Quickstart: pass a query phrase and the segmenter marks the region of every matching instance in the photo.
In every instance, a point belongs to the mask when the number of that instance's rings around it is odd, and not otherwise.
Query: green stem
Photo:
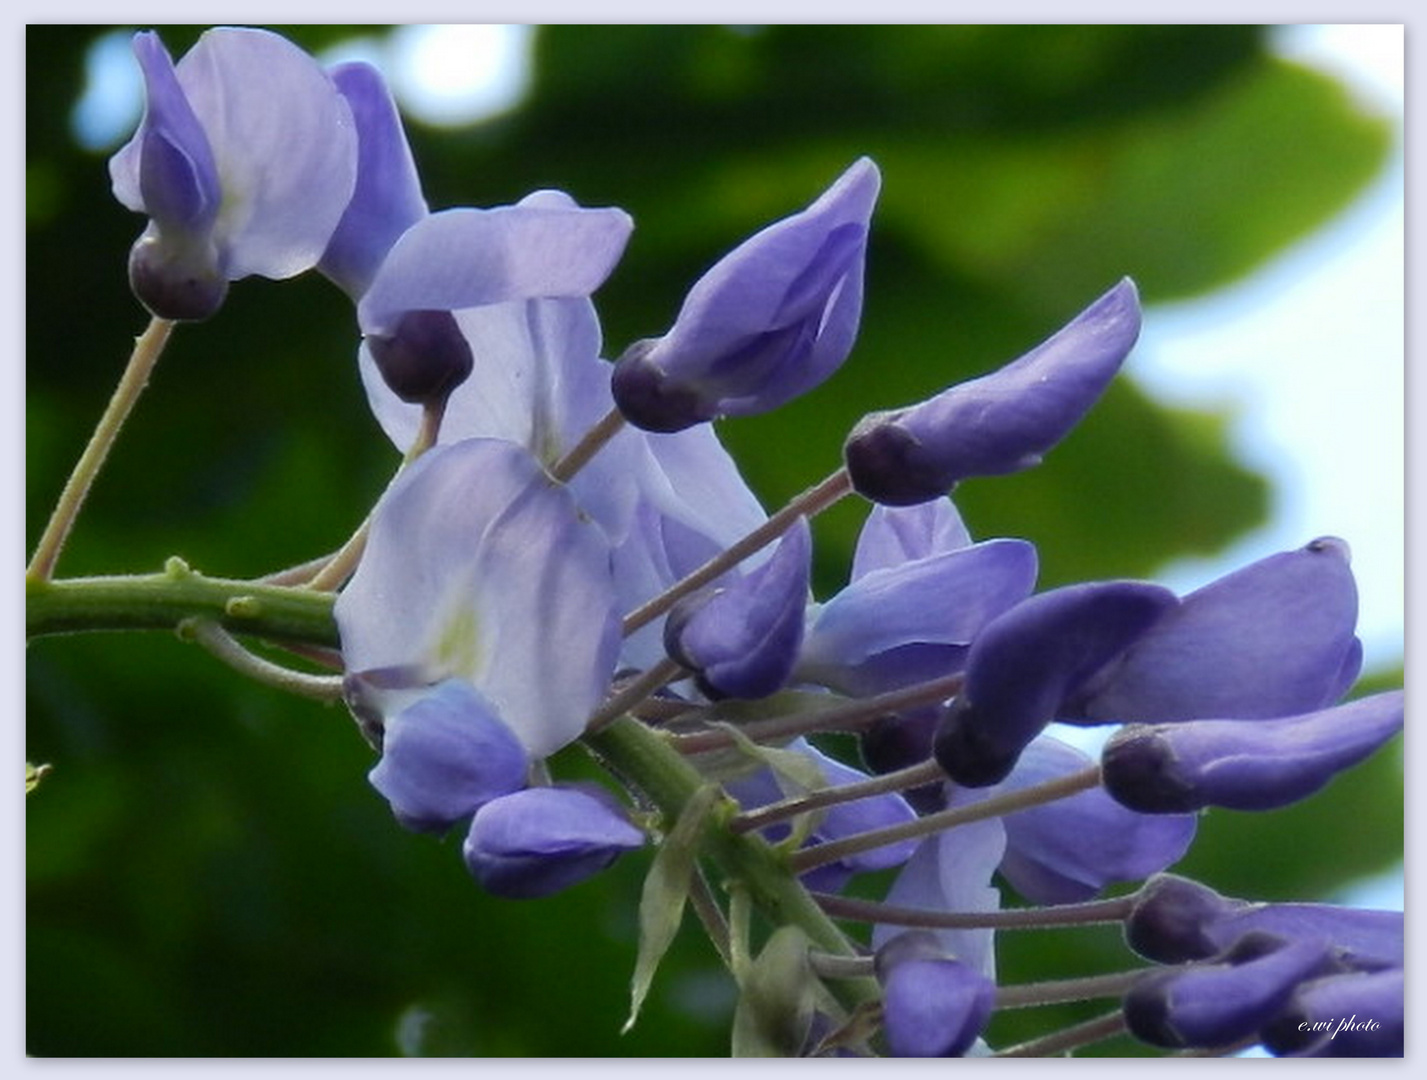
[[[714,813],[704,840],[704,850],[729,880],[739,883],[752,902],[773,925],[797,925],[805,931],[814,948],[834,955],[856,956],[856,948],[810,896],[790,870],[786,856],[755,836],[733,834],[727,827],[733,811],[730,805],[727,813]],[[668,737],[627,716],[614,721],[584,738],[585,745],[616,775],[627,780],[672,820],[707,780],[670,745]],[[832,990],[849,1009],[881,997],[875,979],[840,980]]]
[[[250,634],[281,642],[335,647],[339,640],[332,614],[334,597],[331,593],[204,576],[192,571],[177,558],[171,559],[164,573],[152,575],[82,578],[52,581],[27,580],[26,637],[87,631],[176,630],[182,622],[194,618],[209,619],[231,632]]]

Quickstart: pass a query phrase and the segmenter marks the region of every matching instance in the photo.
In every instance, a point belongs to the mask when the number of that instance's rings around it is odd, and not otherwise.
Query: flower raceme
[[[291,277],[318,264],[351,198],[357,176],[357,137],[349,105],[314,59],[278,35],[255,29],[221,28],[207,31],[176,66],[155,32],[137,33],[133,46],[144,76],[147,106],[138,131],[109,161],[114,194],[123,205],[149,217],[148,226],[132,248],[128,272],[135,294],[157,317],[201,321],[222,305],[230,282],[255,274],[276,279]]]
[[[399,116],[378,70],[362,63],[324,69],[265,30],[212,30],[176,65],[153,33],[134,39],[148,98],[140,131],[109,163],[116,197],[150,219],[129,260],[134,291],[161,318],[203,319],[220,307],[230,281],[319,269],[352,299],[363,338],[358,367],[379,426],[410,459],[374,508],[361,561],[335,600],[347,703],[380,755],[368,777],[399,823],[419,832],[461,831],[469,873],[493,896],[536,899],[574,886],[657,835],[653,915],[641,912],[641,973],[687,893],[741,983],[746,1030],[776,983],[823,1051],[938,1056],[984,1052],[994,1010],[1009,996],[1034,1005],[1040,986],[996,987],[998,934],[1083,921],[1121,921],[1128,947],[1152,966],[1130,974],[1117,1016],[1149,1044],[1215,1050],[1254,1040],[1283,1055],[1401,1053],[1402,916],[1308,904],[1248,904],[1165,872],[1187,852],[1203,807],[1265,810],[1308,795],[1388,741],[1403,725],[1400,692],[1339,704],[1359,673],[1355,588],[1345,543],[1329,538],[1261,560],[1183,597],[1146,581],[1084,582],[1035,593],[1038,549],[1024,538],[973,539],[947,495],[961,480],[1031,468],[1081,421],[1119,371],[1140,333],[1140,297],[1126,278],[1022,358],[913,406],[866,416],[844,444],[845,481],[872,503],[846,586],[821,603],[811,598],[812,535],[802,503],[768,517],[707,421],[767,412],[823,383],[848,358],[859,328],[870,223],[882,175],[860,158],[810,205],[738,244],[694,284],[668,331],[606,360],[593,295],[616,268],[633,227],[628,214],[545,189],[506,207],[429,210]],[[610,732],[639,742],[628,774],[634,817],[612,793],[559,781],[564,749],[582,740],[604,761]],[[1120,724],[1097,763],[1053,734],[1053,723]],[[785,516],[792,525],[741,564],[708,562]],[[795,961],[773,978],[748,952],[765,928]],[[1381,1019],[1379,1028],[1329,1039],[1315,1025],[1355,1010]],[[726,914],[701,877],[706,862],[731,884]],[[814,914],[868,923],[869,949]],[[1133,895],[1097,899],[1109,886],[1149,878]],[[892,877],[881,902],[865,901],[878,873]],[[750,903],[773,919],[754,936]],[[1003,886],[1029,905],[1002,911]]]

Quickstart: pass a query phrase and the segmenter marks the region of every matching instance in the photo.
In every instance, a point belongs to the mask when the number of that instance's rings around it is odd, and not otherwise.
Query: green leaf
[[[740,985],[740,995],[733,1022],[732,1053],[734,1057],[799,1057],[807,1037],[813,1014],[816,984],[808,959],[809,939],[798,926],[782,926],[772,934],[759,956],[749,967]]]
[[[26,761],[26,773],[25,790],[27,795],[34,791],[44,777],[51,771],[52,767],[47,764],[36,766]]]
[[[652,862],[644,883],[639,908],[639,945],[631,988],[630,1013],[621,1031],[628,1032],[634,1025],[660,962],[672,942],[680,924],[695,868],[701,834],[721,791],[716,785],[708,785],[699,789],[686,803],[673,828],[664,838]]]

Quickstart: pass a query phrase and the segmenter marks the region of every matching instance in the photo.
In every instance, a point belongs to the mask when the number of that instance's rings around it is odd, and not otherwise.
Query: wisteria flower
[[[282,280],[314,267],[321,258],[353,193],[357,170],[357,138],[349,106],[322,68],[308,55],[278,35],[255,29],[221,28],[206,32],[176,66],[155,32],[137,33],[133,45],[146,82],[146,111],[136,135],[109,161],[114,194],[125,207],[148,216],[150,222],[130,253],[130,279],[136,295],[156,315],[171,319],[204,320],[221,306],[229,283],[253,274]]]

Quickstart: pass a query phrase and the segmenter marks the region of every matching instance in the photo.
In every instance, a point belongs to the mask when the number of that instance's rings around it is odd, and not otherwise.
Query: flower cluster
[[[1157,1047],[1229,1051],[1255,1044],[1286,1055],[1402,1053],[1401,917],[1310,905],[1237,902],[1167,872],[1188,850],[1202,809],[1268,810],[1306,797],[1392,739],[1404,722],[1401,691],[1343,701],[1359,675],[1355,588],[1346,544],[1328,537],[1262,560],[1182,597],[1153,582],[1111,579],[1037,591],[1037,548],[1021,538],[972,539],[948,493],[962,480],[1032,468],[1079,424],[1123,366],[1141,329],[1139,293],[1125,278],[1021,358],[912,406],[868,415],[847,435],[843,464],[804,497],[769,515],[745,483],[709,422],[772,410],[830,378],[852,351],[861,315],[868,238],[882,177],[872,160],[858,159],[805,207],[739,243],[693,284],[668,329],[606,360],[592,295],[615,269],[634,224],[626,214],[546,190],[499,208],[429,210],[399,118],[377,70],[359,63],[330,70],[269,32],[215,29],[176,65],[151,32],[134,40],[149,98],[141,129],[110,163],[116,197],[149,220],[129,259],[134,293],[160,319],[212,317],[233,280],[319,270],[351,298],[362,341],[356,365],[376,418],[405,461],[357,540],[309,583],[335,589],[345,699],[380,756],[369,778],[402,826],[430,833],[464,830],[463,858],[478,883],[499,897],[536,898],[573,886],[654,839],[661,888],[676,864],[752,849],[774,858],[818,922],[780,979],[736,963],[754,1030],[784,1053],[989,1054],[983,1035],[996,1010],[1069,996],[1118,998],[1104,1035],[1124,1030]],[[1122,922],[1129,946],[1150,965],[1071,989],[996,985],[995,934],[1084,921]],[[689,827],[658,783],[630,774],[621,790],[556,781],[557,754],[621,725],[648,737],[722,807]],[[820,602],[810,595],[811,516],[854,491],[871,504],[845,588]],[[843,894],[849,882],[870,871],[895,872],[880,903]],[[1063,738],[1067,725],[1112,730],[1095,758]],[[1077,1044],[1050,1036],[1000,1053],[1055,1053]],[[830,950],[827,917],[867,924]],[[772,934],[765,954],[782,963],[788,937]],[[1002,910],[1003,885],[1033,907]],[[1145,881],[1135,893],[1102,899],[1107,888]],[[855,756],[814,740],[835,731]],[[747,956],[750,942],[723,939],[728,953]],[[1365,1024],[1336,1032],[1331,1023],[1354,1014]]]

